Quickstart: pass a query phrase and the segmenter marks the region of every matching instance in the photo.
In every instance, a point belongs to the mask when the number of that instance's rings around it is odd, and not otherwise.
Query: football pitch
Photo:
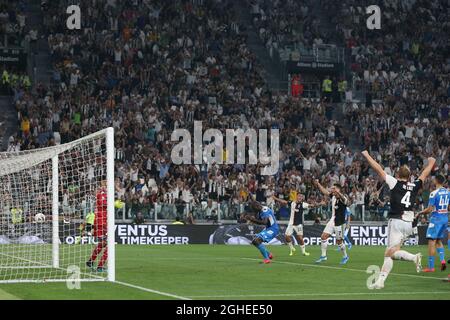
[[[118,245],[116,251],[116,283],[104,282],[83,282],[80,289],[69,290],[65,283],[17,284],[0,284],[0,299],[129,299],[133,300],[146,299],[186,299],[201,300],[212,299],[229,300],[241,299],[250,300],[281,299],[317,300],[332,299],[417,299],[450,299],[450,283],[442,281],[450,271],[425,274],[416,272],[413,262],[395,261],[393,270],[383,290],[368,290],[367,280],[371,274],[365,272],[370,265],[382,265],[384,247],[355,247],[349,252],[350,260],[346,266],[339,266],[341,255],[334,246],[329,246],[328,261],[316,266],[314,262],[320,254],[320,246],[306,247],[311,254],[307,257],[302,256],[297,249],[297,255],[290,257],[287,246],[269,246],[274,255],[274,262],[269,265],[262,265],[258,250],[251,246],[201,245],[173,246],[132,246]],[[421,252],[424,256],[422,263],[426,264],[427,246],[416,246],[405,249],[412,253]]]

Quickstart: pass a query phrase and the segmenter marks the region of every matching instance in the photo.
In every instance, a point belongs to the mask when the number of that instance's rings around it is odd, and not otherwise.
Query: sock
[[[440,262],[444,262],[443,261],[445,262],[445,256],[444,249],[443,247],[441,248],[436,248],[436,250],[439,255]]]
[[[303,255],[305,252],[305,245],[300,245],[301,251]]]
[[[108,251],[106,246],[105,249],[103,253],[102,257],[98,265],[98,267],[103,267],[106,261],[107,261],[108,255]]]
[[[392,258],[396,260],[414,261],[415,257],[416,256],[403,250],[398,250],[400,251],[396,251],[393,255]]]
[[[295,249],[293,243],[292,242],[288,242],[288,247],[289,245],[290,250],[294,250]]]
[[[345,243],[341,243],[339,246],[342,253],[343,253],[343,257],[347,257],[346,248]]]
[[[103,247],[102,243],[98,243],[96,247],[93,251],[90,259],[91,262],[95,261],[99,253],[102,251]]]
[[[326,257],[327,255],[327,247],[328,245],[327,240],[321,240],[321,255],[322,257]]]
[[[257,246],[257,247],[261,253],[264,259],[269,259],[269,254],[267,250],[263,244],[262,243]]]
[[[393,267],[393,262],[392,258],[388,257],[384,257],[384,262],[379,276],[379,280],[383,282],[386,280],[389,274]]]
[[[429,256],[428,259],[428,266],[431,270],[432,269],[435,267],[435,257],[433,256]]]

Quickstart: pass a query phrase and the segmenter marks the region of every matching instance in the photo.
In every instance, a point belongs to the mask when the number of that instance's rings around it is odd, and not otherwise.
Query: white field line
[[[218,295],[190,296],[188,297],[196,299],[209,298],[225,298],[223,299],[232,298],[236,298],[259,297],[295,297],[306,296],[304,297],[313,296],[354,296],[377,295],[399,295],[397,296],[406,295],[416,295],[443,294],[449,292],[442,291],[420,292],[379,292],[381,291],[374,292],[373,290],[366,292],[361,292],[341,293],[343,292],[335,293],[297,293],[275,294],[249,294],[241,295],[243,294],[235,295]]]
[[[205,257],[158,257],[151,260],[173,260],[178,261],[176,260],[184,261],[189,260],[193,261],[197,260],[212,261],[216,260],[217,261],[222,260],[226,261],[233,260],[261,261],[261,259],[251,258],[227,257],[219,257],[215,258]],[[307,264],[285,261],[272,260],[272,264],[273,263],[302,266],[309,267],[313,267],[336,270],[349,271],[357,272],[366,273],[366,270],[343,267],[328,266],[321,264]],[[439,277],[427,276],[421,275],[394,273],[388,274],[391,275],[409,277],[423,279],[437,279],[442,280],[445,278]]]
[[[312,293],[310,294],[304,293],[294,294],[296,293],[288,294],[256,295],[242,295],[216,296],[212,295],[208,296],[192,296],[186,297],[164,292],[143,287],[120,281],[115,281],[114,283],[147,292],[160,295],[182,300],[191,300],[191,298],[221,298],[244,297],[255,297],[298,296],[311,296],[318,295],[322,296],[357,295],[393,294],[400,294],[398,293],[377,293],[373,292],[361,293],[322,293],[316,294]],[[322,268],[366,273],[365,270],[320,265],[306,264],[283,261],[272,261],[275,263],[293,265],[308,267],[315,267]],[[188,257],[184,258],[161,258],[158,260],[224,260],[237,259],[251,261],[260,261],[260,259],[250,258],[238,258],[234,257],[226,258],[224,257],[211,259],[207,257],[203,258]],[[442,280],[442,278],[436,277],[424,276],[405,274],[389,273],[392,275],[410,277],[424,279],[437,279]],[[444,292],[413,292],[407,293],[403,292],[402,294],[407,294],[411,295],[418,294],[439,294]],[[52,266],[22,258],[14,257],[28,262],[37,263],[51,268]],[[106,280],[100,277],[88,274],[98,279]],[[10,256],[1,252],[0,254]],[[64,268],[57,268],[62,270]]]
[[[189,298],[176,295],[147,288],[120,281],[114,281],[113,283],[133,288],[139,290],[156,294],[173,298],[183,300],[190,300]],[[25,261],[30,263],[34,263],[41,264],[43,268],[52,268],[52,266],[44,263],[30,260],[24,258],[16,257],[6,254],[0,253],[2,255],[14,258]],[[92,281],[103,281],[107,279],[101,277],[81,272],[84,274],[91,276],[99,280],[89,279],[78,279],[81,281],[91,280]],[[14,280],[8,280],[4,283],[29,282],[41,282],[40,280],[24,280],[20,281]],[[42,282],[54,282],[66,281],[66,279],[57,280],[53,280],[47,279],[49,280],[42,280]],[[56,269],[65,270],[62,268],[58,268]]]
[[[29,268],[37,268],[35,267],[42,268],[47,268],[50,266],[51,269],[51,265],[41,262],[31,260],[24,258],[18,257],[8,254],[1,252],[0,251],[0,255],[2,255],[11,258],[24,261],[29,263],[38,264],[42,266],[30,266]],[[2,266],[2,268],[8,268],[8,266]],[[20,267],[27,268],[29,267],[27,266],[22,266]],[[11,266],[10,268],[16,268],[15,266]]]
[[[1,255],[21,260],[27,262],[36,264],[40,264],[42,266],[38,266],[30,267],[31,268],[40,268],[57,269],[68,272],[67,271],[67,270],[61,267],[54,268],[52,265],[43,263],[19,257],[16,257],[8,254],[2,253],[0,253],[0,255]],[[6,280],[2,282],[5,283],[9,283],[24,282],[22,283],[31,282],[64,282],[68,280],[66,279],[44,279],[40,280],[34,279],[25,279],[23,280],[18,280],[20,281],[12,280]],[[84,272],[80,272],[80,274],[86,275],[91,277],[95,279],[71,279],[71,281],[104,281],[107,279],[106,278],[88,273]],[[16,269],[15,267],[11,267],[12,269]],[[26,266],[25,268],[22,269],[26,269]]]
[[[339,267],[329,266],[318,264],[305,264],[292,262],[282,261],[271,261],[274,263],[292,265],[302,266],[309,267],[314,267],[328,269],[347,271],[359,272],[366,273],[366,270],[348,268],[344,267]],[[423,279],[436,279],[441,280],[444,278],[440,277],[425,276],[419,275],[407,274],[393,273],[389,273],[389,275],[408,277]],[[244,260],[256,261],[260,261],[260,259],[248,258],[240,258]]]
[[[259,297],[295,297],[306,296],[304,297],[313,296],[353,296],[376,295],[398,295],[402,294],[407,295],[432,294],[436,294],[447,293],[444,291],[418,292],[375,292],[371,290],[367,292],[337,293],[299,293],[277,294],[270,294],[264,295],[260,294],[236,295],[191,295],[187,297],[181,296],[146,288],[118,281],[116,283],[148,292],[170,297],[181,300],[219,298],[236,298]],[[260,259],[248,258],[224,257],[213,258],[205,257],[182,257],[184,258],[169,257],[165,258],[159,257],[154,260],[204,260],[208,261],[215,260],[222,260],[226,261],[233,260],[260,261]],[[337,267],[320,265],[306,264],[283,261],[272,261],[275,263],[301,266],[310,267],[314,267],[338,270],[366,273],[366,270],[348,268],[344,267]],[[424,279],[438,279],[442,280],[442,278],[416,275],[392,273],[390,275],[410,277]]]
[[[133,288],[139,290],[147,292],[156,294],[173,298],[181,300],[191,300],[190,298],[164,292],[151,289],[140,286],[135,285],[128,283],[116,280],[114,283],[125,286]]]

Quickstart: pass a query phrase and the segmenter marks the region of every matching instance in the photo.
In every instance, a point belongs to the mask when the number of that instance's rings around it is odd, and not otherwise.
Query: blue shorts
[[[255,236],[261,238],[264,242],[268,243],[271,241],[278,235],[279,231],[278,229],[266,228]]]
[[[428,228],[427,227],[426,238],[428,239],[432,239],[434,240],[439,239],[443,239],[445,236],[445,232],[447,228],[448,223],[447,222],[443,223],[436,223],[430,222]]]

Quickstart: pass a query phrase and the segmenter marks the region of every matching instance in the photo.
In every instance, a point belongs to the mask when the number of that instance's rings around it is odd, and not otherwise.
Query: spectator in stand
[[[137,213],[133,221],[133,224],[141,224],[145,223],[145,220],[143,215],[142,212],[137,212]]]

